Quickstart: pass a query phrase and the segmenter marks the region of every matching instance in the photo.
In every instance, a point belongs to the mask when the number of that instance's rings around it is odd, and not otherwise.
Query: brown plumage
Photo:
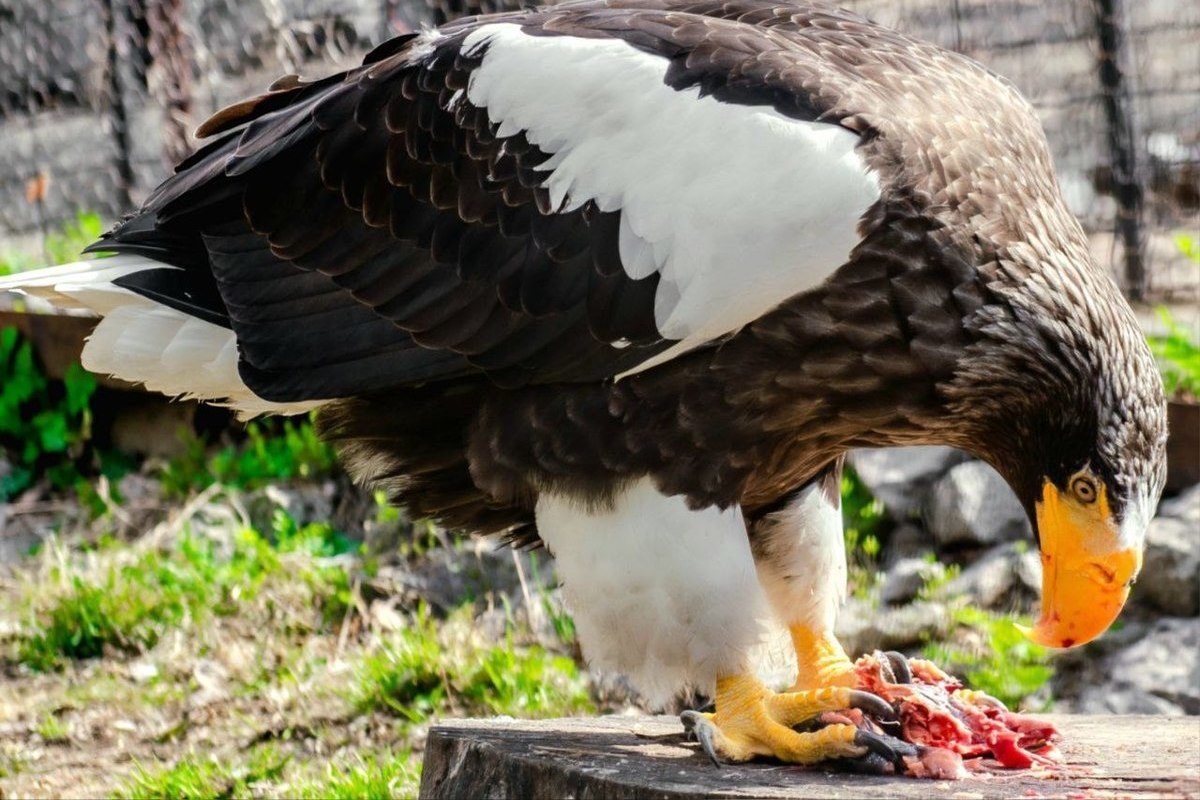
[[[220,137],[187,161],[134,218],[108,235],[96,248],[146,254],[181,266],[208,290],[205,310],[238,333],[242,377],[256,394],[277,401],[340,398],[322,411],[322,430],[341,445],[353,472],[388,487],[396,499],[452,525],[529,536],[536,495],[547,488],[600,498],[629,478],[650,474],[665,493],[683,493],[695,506],[740,504],[750,517],[805,484],[850,447],[937,442],[966,448],[999,467],[1031,508],[1043,473],[1065,476],[1092,459],[1127,491],[1158,462],[1162,425],[1156,374],[1118,291],[1093,263],[1082,232],[1062,202],[1036,117],[1011,87],[971,60],[816,4],[661,0],[607,0],[453,22],[418,56],[413,35],[383,45],[358,70],[309,83],[284,78],[266,95],[230,107],[202,126],[201,134]],[[552,207],[538,168],[549,157],[520,133],[502,138],[484,108],[450,102],[485,56],[462,48],[470,32],[493,20],[512,22],[529,35],[618,39],[670,62],[665,80],[678,91],[693,86],[725,103],[768,106],[789,117],[837,125],[860,136],[858,153],[879,178],[880,198],[860,221],[861,242],[826,281],[720,340],[618,382],[615,376],[673,345],[653,325],[658,274],[631,280],[616,248],[619,213],[588,203],[566,214]],[[1047,465],[1046,441],[1073,443],[1062,465]],[[1132,425],[1103,438],[1114,414]],[[154,297],[188,310],[189,304],[161,290]],[[137,274],[123,284],[149,294]]]
[[[1031,635],[1040,643],[1069,647],[1099,635],[1118,614],[1140,565],[1146,527],[1163,484],[1165,418],[1162,385],[1129,306],[1091,257],[1083,231],[1065,207],[1035,115],[1010,85],[973,61],[817,3],[750,0],[580,0],[555,7],[464,19],[382,44],[356,69],[308,83],[291,76],[201,126],[212,139],[94,248],[121,256],[0,282],[106,314],[84,352],[84,365],[169,392],[225,401],[249,413],[319,409],[319,426],[356,477],[446,525],[552,547],[586,654],[604,667],[629,673],[658,698],[688,683],[716,693],[716,716],[688,717],[710,749],[737,760],[770,753],[795,761],[900,751],[846,729],[813,739],[765,725],[775,701],[748,673],[763,616],[790,627],[799,665],[798,690],[852,686],[852,667],[832,633],[846,570],[836,489],[848,449],[913,444],[953,444],[995,465],[1022,501],[1040,538],[1045,573],[1042,617]]]

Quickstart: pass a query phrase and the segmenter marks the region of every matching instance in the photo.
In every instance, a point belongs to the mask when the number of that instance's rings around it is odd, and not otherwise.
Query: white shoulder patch
[[[768,107],[731,104],[700,96],[698,87],[677,92],[664,82],[668,61],[618,40],[529,35],[510,22],[483,26],[466,37],[464,51],[487,50],[469,82],[467,98],[501,125],[501,135],[524,131],[530,142],[549,154],[544,185],[554,204],[573,210],[591,199],[603,211],[621,210],[619,250],[626,272],[633,278],[661,274],[655,305],[656,326],[664,337],[682,340],[680,351],[729,333],[763,315],[787,298],[817,286],[842,264],[859,241],[858,222],[880,195],[878,180],[856,151],[858,136],[838,126],[791,119]]]

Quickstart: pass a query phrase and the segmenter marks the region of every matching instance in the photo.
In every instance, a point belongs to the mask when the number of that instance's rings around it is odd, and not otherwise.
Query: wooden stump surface
[[[1053,771],[1013,771],[980,774],[954,782],[860,775],[768,763],[713,766],[672,717],[605,717],[531,721],[506,719],[452,720],[435,726],[428,738],[420,796],[424,798],[679,798],[702,797],[822,798],[1011,798],[1200,797],[1200,718],[1046,715],[1062,732],[1063,767]]]

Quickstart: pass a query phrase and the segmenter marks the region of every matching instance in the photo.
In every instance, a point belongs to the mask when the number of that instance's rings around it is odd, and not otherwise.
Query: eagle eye
[[[1079,475],[1071,480],[1071,490],[1075,497],[1080,503],[1089,505],[1095,502],[1098,496],[1098,490],[1095,481],[1090,477],[1083,475]]]

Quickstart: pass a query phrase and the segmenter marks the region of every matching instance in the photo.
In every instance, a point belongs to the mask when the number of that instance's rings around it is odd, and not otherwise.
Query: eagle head
[[[1047,646],[1070,647],[1090,641],[1105,631],[1119,614],[1142,565],[1145,534],[1165,481],[1165,409],[1159,376],[1150,366],[1131,393],[1116,392],[1099,377],[1089,384],[1093,396],[1080,392],[1060,410],[1072,409],[1066,414],[1045,413],[1032,419],[1033,425],[1013,439],[1027,447],[1029,455],[1021,461],[1013,460],[1007,468],[1029,514],[1040,545],[1043,572],[1041,617],[1028,633],[1033,640]]]
[[[1106,631],[1122,609],[1142,565],[1146,531],[1165,483],[1166,403],[1161,378],[1136,318],[1115,284],[1080,248],[1062,249],[1058,258],[1043,258],[1036,269],[1003,268],[1009,280],[992,284],[996,300],[982,309],[973,324],[979,339],[969,349],[955,382],[964,390],[957,401],[960,412],[975,419],[975,442],[963,444],[997,468],[1010,484],[1028,513],[1040,546],[1043,574],[1041,615],[1027,635],[1038,644],[1065,648],[1084,644]]]

